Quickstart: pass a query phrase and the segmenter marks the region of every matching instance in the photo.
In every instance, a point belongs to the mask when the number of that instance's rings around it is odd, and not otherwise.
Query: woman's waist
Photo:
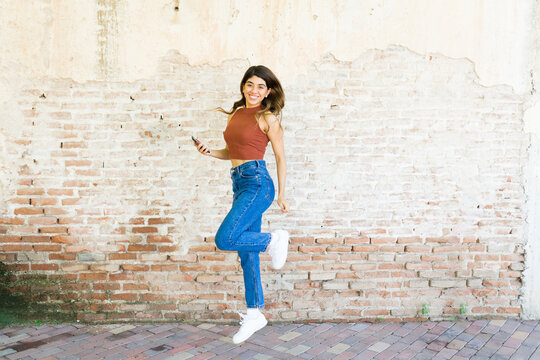
[[[235,159],[231,159],[232,169],[237,168],[246,164],[246,168],[247,166],[260,167],[266,167],[266,164],[264,160],[253,160]],[[249,164],[248,163],[252,163],[253,161],[253,164]]]
[[[230,171],[232,176],[236,175],[240,175],[250,173],[261,173],[268,174],[265,160],[231,160],[233,166]]]

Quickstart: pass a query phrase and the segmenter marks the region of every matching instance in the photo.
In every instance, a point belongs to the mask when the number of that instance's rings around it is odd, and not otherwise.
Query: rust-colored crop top
[[[224,132],[224,137],[229,151],[230,159],[249,160],[262,160],[269,140],[266,134],[260,128],[255,116],[256,112],[262,109],[262,106],[251,108],[241,108],[237,109],[228,124]]]

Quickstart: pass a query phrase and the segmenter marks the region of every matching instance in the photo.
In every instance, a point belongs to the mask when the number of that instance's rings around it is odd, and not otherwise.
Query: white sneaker
[[[272,260],[272,267],[277,270],[283,267],[286,261],[288,252],[289,238],[289,233],[284,230],[276,230],[272,235],[272,240],[269,246],[269,254]]]
[[[232,340],[234,344],[238,344],[244,342],[250,337],[257,331],[265,327],[268,321],[262,313],[260,313],[254,317],[246,316],[248,315],[239,314],[241,318],[240,324],[241,324],[240,330],[234,335]]]

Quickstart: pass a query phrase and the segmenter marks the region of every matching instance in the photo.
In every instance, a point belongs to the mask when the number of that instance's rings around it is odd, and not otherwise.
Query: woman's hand
[[[277,202],[282,211],[282,213],[287,213],[289,210],[289,206],[288,202],[283,199],[284,198],[279,197],[278,198]]]
[[[209,156],[211,152],[209,148],[204,144],[197,139],[197,142],[194,142],[194,145],[201,154]]]

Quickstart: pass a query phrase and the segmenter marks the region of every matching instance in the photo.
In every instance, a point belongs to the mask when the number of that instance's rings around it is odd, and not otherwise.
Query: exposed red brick
[[[146,252],[150,251],[152,252],[156,251],[156,246],[154,245],[149,245],[136,244],[132,245],[129,245],[128,247],[128,251],[141,251]]]
[[[22,208],[18,208],[14,210],[14,214],[17,215],[35,215],[42,214],[44,213],[44,209],[39,207],[26,207]]]
[[[73,236],[68,236],[58,235],[54,235],[56,236],[52,236],[52,241],[53,243],[70,244],[75,244],[79,242],[78,238]]]
[[[431,252],[431,246],[425,245],[406,245],[405,248],[405,252],[420,252],[427,253]]]
[[[371,245],[368,245],[364,246],[353,246],[353,252],[374,252],[378,250],[378,247],[376,246]]]
[[[66,245],[65,250],[67,252],[76,252],[74,253],[81,252],[89,252],[93,251],[93,247],[88,245]]]
[[[189,251],[193,253],[208,252],[215,252],[216,250],[216,246],[213,244],[202,244],[198,245],[190,247]]]
[[[147,237],[147,242],[150,243],[173,243],[173,240],[168,236],[151,236],[151,235]]]
[[[42,264],[32,263],[31,266],[31,270],[34,271],[51,271],[58,270],[58,264]]]
[[[4,235],[0,235],[0,242],[9,243],[17,243],[22,241],[20,236],[14,236]]]
[[[49,260],[61,260],[61,261],[65,260],[69,261],[74,260],[76,259],[76,255],[71,253],[70,254],[64,253],[50,253],[49,256]]]
[[[17,190],[17,195],[43,195],[44,193],[44,189],[42,188],[22,188]]]
[[[57,205],[58,203],[58,199],[54,198],[33,198],[31,199],[30,200],[30,204],[34,206],[48,206]]]
[[[137,258],[137,254],[133,253],[110,253],[108,256],[109,260],[136,260]]]
[[[162,245],[163,246],[158,246],[158,252],[162,253],[167,252],[174,252],[178,250],[178,246],[174,245],[170,246]]]
[[[33,248],[32,249],[32,245],[13,245],[9,244],[7,245],[0,245],[0,250],[3,252],[17,251],[20,252],[31,252]]]
[[[115,293],[110,296],[110,300],[113,301],[121,300],[124,301],[137,301],[137,294],[135,293]]]
[[[79,279],[82,280],[87,280],[102,281],[107,279],[107,273],[101,273],[94,272],[90,273],[80,273],[79,275]]]
[[[169,264],[171,265],[151,265],[151,271],[178,271],[178,265],[174,264]]]
[[[173,218],[149,218],[148,221],[148,225],[167,224],[174,224],[174,222],[175,222]]]
[[[121,266],[124,271],[148,271],[149,269],[149,265],[144,265],[126,264],[122,264],[122,266]]]
[[[33,245],[34,251],[39,252],[59,252],[62,250],[62,246],[60,245],[55,245],[51,244],[49,245]]]
[[[400,244],[420,244],[422,243],[422,239],[419,237],[398,237],[397,239],[397,243]]]
[[[302,253],[312,253],[316,252],[317,253],[321,253],[325,251],[326,250],[326,246],[299,246],[298,251]]]
[[[199,260],[202,261],[224,261],[225,259],[225,255],[223,254],[203,254],[199,255]]]
[[[120,284],[118,283],[95,283],[93,286],[94,290],[104,290],[113,291],[120,290]]]
[[[290,244],[302,244],[306,245],[315,244],[315,238],[311,237],[290,237]]]
[[[122,285],[122,289],[125,291],[134,291],[136,290],[147,291],[150,289],[148,285],[147,284],[131,283],[125,283],[123,284]]]
[[[0,224],[5,225],[20,225],[24,224],[25,221],[24,218],[13,218],[3,217],[5,218],[0,218]]]
[[[158,231],[159,230],[155,227],[134,227],[132,230],[133,233],[157,233]]]
[[[73,189],[48,189],[47,192],[48,195],[55,196],[73,196]]]

